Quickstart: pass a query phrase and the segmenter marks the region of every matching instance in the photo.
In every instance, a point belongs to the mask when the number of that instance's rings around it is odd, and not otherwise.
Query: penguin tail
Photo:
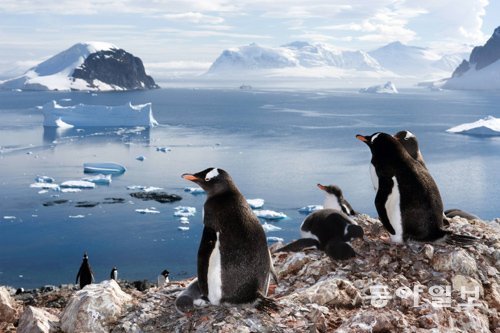
[[[353,248],[348,244],[344,242],[336,241],[330,241],[326,244],[325,249],[324,249],[327,255],[336,260],[344,260],[352,258],[356,256],[356,254]]]
[[[445,231],[444,241],[448,244],[453,245],[467,247],[465,246],[470,246],[479,241],[481,239],[473,236],[456,234],[450,231]]]
[[[272,299],[263,295],[262,293],[258,292],[257,294],[257,298],[255,306],[256,309],[262,312],[268,312],[266,313],[273,312],[278,312],[280,308],[276,302]]]
[[[290,243],[283,247],[276,250],[275,252],[297,252],[301,251],[306,248],[315,246],[313,247],[319,248],[320,244],[318,240],[311,238],[301,238]]]

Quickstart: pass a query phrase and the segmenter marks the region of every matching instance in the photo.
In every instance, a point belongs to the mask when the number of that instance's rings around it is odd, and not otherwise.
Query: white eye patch
[[[407,131],[406,134],[405,138],[403,139],[407,140],[413,137],[415,137],[415,135],[409,131]]]
[[[207,182],[216,177],[219,175],[218,169],[216,168],[213,169],[209,172],[206,174],[205,181],[207,181]]]
[[[372,135],[371,142],[372,144],[376,138],[380,135],[380,133],[376,133],[373,137]]]

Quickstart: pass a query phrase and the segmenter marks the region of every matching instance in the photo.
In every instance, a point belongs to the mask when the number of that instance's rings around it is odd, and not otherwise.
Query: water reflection
[[[101,127],[88,127],[70,128],[48,127],[44,127],[43,134],[43,140],[45,144],[63,143],[67,141],[72,141],[85,140],[86,143],[119,142],[126,143],[135,143],[150,144],[150,128],[140,127],[119,127],[115,128]]]

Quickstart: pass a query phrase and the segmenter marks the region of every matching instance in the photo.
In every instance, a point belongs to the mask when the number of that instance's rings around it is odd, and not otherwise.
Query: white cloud
[[[209,24],[216,24],[223,23],[224,19],[220,17],[215,16],[207,15],[197,12],[185,12],[187,13],[167,14],[162,15],[162,17],[170,20],[177,21],[196,23]]]

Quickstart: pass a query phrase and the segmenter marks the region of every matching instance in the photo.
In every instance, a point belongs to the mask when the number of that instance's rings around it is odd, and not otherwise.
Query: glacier
[[[54,100],[46,104],[42,108],[44,119],[43,125],[47,127],[59,127],[68,128],[68,126],[75,127],[131,127],[136,126],[153,127],[159,124],[154,118],[152,111],[152,104],[148,103],[140,105],[133,105],[130,103],[118,106],[93,105],[79,104],[72,106],[61,106]]]

